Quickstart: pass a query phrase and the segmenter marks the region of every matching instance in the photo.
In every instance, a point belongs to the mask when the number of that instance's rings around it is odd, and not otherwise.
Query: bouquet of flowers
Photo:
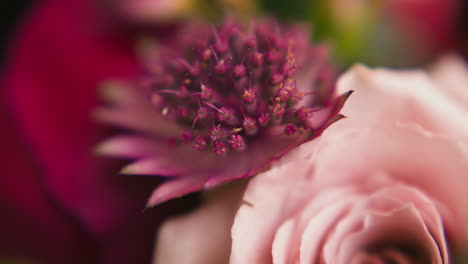
[[[467,52],[463,29],[463,2],[455,0],[426,2],[389,0],[377,1],[280,1],[136,0],[82,1],[66,0],[37,3],[11,43],[2,76],[2,139],[7,149],[1,159],[7,171],[0,178],[1,209],[6,215],[0,219],[0,263],[154,263],[161,264],[328,263],[465,263],[468,249],[468,69],[463,53]]]

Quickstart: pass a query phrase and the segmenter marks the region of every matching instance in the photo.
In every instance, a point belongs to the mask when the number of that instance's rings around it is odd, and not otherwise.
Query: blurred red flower
[[[406,0],[392,0],[386,2],[386,10],[397,28],[403,35],[406,41],[410,46],[409,48],[416,50],[423,48],[430,53],[436,55],[442,52],[456,48],[458,40],[458,35],[457,28],[462,1],[456,0],[445,0],[423,1],[414,0],[410,1]]]
[[[19,257],[42,263],[142,263],[149,262],[154,239],[153,235],[162,214],[158,211],[143,211],[146,198],[157,183],[158,179],[122,177],[117,176],[118,166],[105,159],[96,157],[92,154],[96,143],[111,132],[108,128],[93,121],[89,113],[99,104],[96,89],[100,82],[109,78],[131,78],[137,71],[137,65],[134,57],[132,40],[136,33],[130,26],[126,27],[93,0],[51,0],[38,2],[29,12],[26,21],[20,25],[11,44],[2,81],[0,101],[0,143],[3,148],[0,159],[0,166],[4,169],[0,181],[0,234],[0,257]],[[154,29],[161,38],[173,31],[174,25],[164,25]],[[170,205],[160,209],[167,211]]]

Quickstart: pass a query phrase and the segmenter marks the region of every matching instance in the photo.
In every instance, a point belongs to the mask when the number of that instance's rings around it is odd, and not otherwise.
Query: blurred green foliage
[[[378,27],[378,22],[380,6],[382,1],[378,0],[365,3],[372,3],[367,5],[357,6],[349,6],[343,7],[340,11],[336,8],[339,1],[329,0],[290,0],[286,1],[276,0],[262,0],[262,6],[266,12],[276,16],[285,21],[304,21],[309,24],[313,32],[314,41],[323,41],[328,43],[331,47],[336,61],[343,65],[347,65],[357,61],[373,64],[379,61],[379,54],[375,55],[372,51],[372,40],[373,34]]]
[[[261,0],[261,6],[265,13],[273,15],[284,21],[304,22],[310,25],[313,33],[313,40],[324,42],[330,45],[335,61],[344,67],[358,62],[373,66],[379,65],[384,66],[415,66],[420,65],[421,59],[415,51],[407,48],[403,35],[396,29],[391,17],[386,14],[384,8],[385,0],[356,0],[352,1],[340,0]]]
[[[290,0],[286,1],[282,0],[261,0],[261,5],[266,12],[270,12],[280,19],[283,20],[308,20],[310,13],[309,11],[311,6],[316,2],[320,2],[322,1],[310,0]]]

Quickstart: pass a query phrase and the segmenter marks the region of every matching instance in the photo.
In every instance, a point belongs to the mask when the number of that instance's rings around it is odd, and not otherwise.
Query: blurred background
[[[0,264],[15,263],[149,263],[158,224],[167,217],[193,208],[198,202],[197,194],[166,203],[156,209],[144,210],[145,200],[160,180],[156,178],[118,176],[118,169],[124,164],[92,155],[96,143],[117,131],[91,120],[90,113],[100,102],[96,90],[104,80],[134,78],[139,72],[136,44],[146,34],[162,40],[177,31],[180,25],[192,18],[203,19],[215,23],[227,15],[247,19],[256,16],[274,16],[285,22],[301,23],[310,27],[314,41],[328,44],[336,66],[343,70],[357,62],[373,65],[400,67],[423,67],[448,51],[468,56],[468,1],[457,0],[176,0],[16,0],[0,2],[0,49],[1,55],[0,90],[0,169]]]
[[[338,63],[347,64],[359,61],[364,63],[394,66],[417,66],[427,62],[444,51],[456,51],[467,55],[468,35],[468,0],[351,0],[293,0],[289,1],[275,0],[177,0],[173,1],[155,0],[137,0],[133,3],[127,0],[95,0],[97,5],[105,6],[105,2],[110,2],[106,9],[114,9],[113,11],[133,23],[149,26],[166,21],[173,21],[195,16],[215,21],[227,13],[246,18],[256,15],[273,15],[283,21],[290,21],[308,23],[313,31],[314,40],[326,41],[333,47]],[[12,35],[34,4],[47,1],[18,0],[1,3],[1,47],[4,62],[9,53],[5,50]],[[150,2],[163,2],[159,6]]]

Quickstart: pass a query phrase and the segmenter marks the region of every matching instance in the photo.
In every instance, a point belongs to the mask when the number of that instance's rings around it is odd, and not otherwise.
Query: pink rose
[[[338,90],[356,90],[341,112],[348,117],[329,127],[317,140],[302,145],[278,161],[270,170],[255,177],[247,185],[241,182],[210,199],[199,209],[191,214],[168,221],[160,230],[154,263],[391,263],[448,263],[459,255],[468,244],[468,191],[468,93],[461,90],[467,88],[468,76],[466,68],[454,58],[448,58],[434,68],[432,76],[420,71],[393,71],[381,69],[372,70],[358,65],[342,76],[338,83]]]

